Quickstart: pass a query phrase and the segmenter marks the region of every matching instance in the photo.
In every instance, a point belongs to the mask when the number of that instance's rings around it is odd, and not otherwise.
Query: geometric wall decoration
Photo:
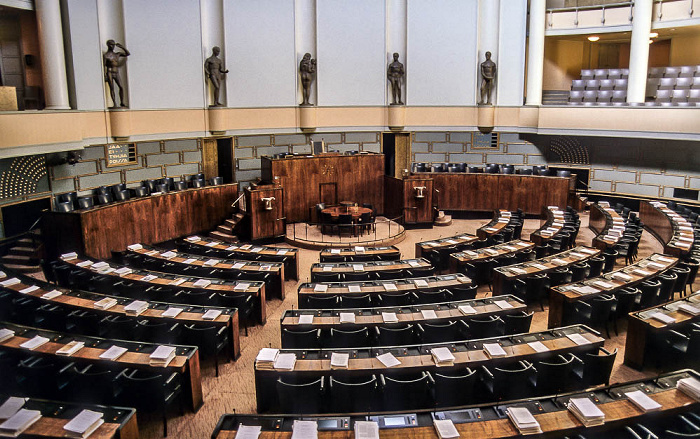
[[[44,155],[34,155],[5,160],[0,163],[0,199],[15,198],[41,191],[48,191],[48,185],[46,164]]]
[[[550,161],[555,162],[571,164],[590,164],[590,160],[588,148],[582,145],[576,137],[569,137],[559,136],[551,139],[550,146]]]

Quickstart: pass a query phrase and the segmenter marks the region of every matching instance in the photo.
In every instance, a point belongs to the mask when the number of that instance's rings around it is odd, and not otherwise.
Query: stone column
[[[646,88],[646,82],[648,70],[649,46],[649,36],[651,28],[652,18],[653,0],[635,0],[630,51],[629,73],[627,95],[627,103],[643,103],[645,100]]]
[[[39,0],[35,2],[40,47],[43,84],[46,106],[46,110],[57,110],[70,109],[68,93],[66,68],[64,51],[62,26],[59,0]]]
[[[542,101],[543,72],[544,58],[545,32],[546,6],[546,0],[531,0],[530,7],[529,29],[528,52],[527,90],[526,105],[541,105]]]

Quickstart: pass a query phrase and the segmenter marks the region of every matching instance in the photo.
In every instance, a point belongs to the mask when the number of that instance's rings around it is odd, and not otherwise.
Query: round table
[[[326,214],[330,214],[334,220],[338,219],[341,214],[351,214],[353,222],[357,222],[357,221],[363,213],[370,213],[373,211],[368,208],[356,206],[332,206],[334,207],[329,207],[322,210],[322,213]]]

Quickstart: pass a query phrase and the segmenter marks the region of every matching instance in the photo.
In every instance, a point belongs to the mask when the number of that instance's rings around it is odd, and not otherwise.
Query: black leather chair
[[[276,409],[276,413],[285,413],[312,414],[324,412],[325,377],[321,377],[312,381],[308,381],[301,378],[287,377],[285,376],[283,381],[282,377],[278,378],[276,385],[278,406]]]
[[[382,326],[376,326],[375,330],[376,346],[387,346],[408,345],[416,342],[416,338],[414,329],[414,325],[410,324],[405,325],[389,326],[386,327]]]
[[[121,392],[121,388],[116,385],[116,377],[124,370],[116,365],[89,364],[80,366],[74,365],[64,369],[62,374],[68,383],[68,391],[71,400],[81,403],[86,403],[108,405],[115,404]]]
[[[395,306],[402,306],[414,304],[417,300],[417,297],[415,293],[411,291],[404,291],[406,292],[388,293],[381,293],[377,295],[377,301],[379,305],[384,307]]]
[[[99,205],[105,205],[109,204],[113,202],[113,200],[112,196],[108,193],[104,194],[98,194],[97,197],[97,201]]]
[[[130,199],[130,192],[127,190],[123,190],[114,193],[114,197],[115,201],[125,201]]]
[[[60,202],[56,203],[56,211],[59,212],[70,212],[74,210],[74,205],[70,202]]]
[[[594,353],[586,353],[581,355],[579,364],[574,366],[573,372],[581,384],[581,388],[585,388],[598,385],[609,385],[611,373],[617,353],[617,349],[611,352],[601,347]]]
[[[77,208],[77,201],[78,197],[76,192],[72,191],[74,192],[63,193],[65,194],[60,194],[58,197],[58,201],[64,203],[71,203],[75,209],[76,206]]]
[[[147,188],[149,193],[157,192],[158,190],[156,180],[146,180],[142,181],[142,186]]]
[[[415,293],[416,303],[421,304],[437,303],[441,303],[453,300],[452,295],[449,290],[445,289],[441,289],[439,290],[420,290]]]
[[[664,303],[670,301],[673,295],[674,287],[678,279],[678,275],[670,270],[666,270],[665,272],[661,273],[654,278],[661,283],[656,302],[648,306],[652,306],[659,303]]]
[[[341,380],[330,375],[329,384],[329,395],[331,403],[332,412],[337,413],[346,413],[373,412],[379,408],[379,381],[374,374],[368,380],[364,377],[343,376]]]
[[[215,186],[216,185],[222,185],[223,183],[223,177],[218,176],[210,179],[210,184]]]
[[[579,360],[574,354],[559,355],[546,361],[539,361],[535,363],[536,374],[534,386],[537,394],[542,395],[558,394],[570,389],[571,377],[575,361]]]
[[[605,258],[601,256],[595,256],[588,259],[587,262],[590,268],[589,277],[593,278],[600,276],[603,270],[605,262]]]
[[[77,202],[78,206],[78,209],[86,209],[94,207],[94,203],[93,198],[92,196],[85,196],[87,197],[82,197],[78,198]]]
[[[504,334],[505,329],[505,325],[502,319],[498,316],[488,316],[481,318],[469,318],[467,322],[469,328],[470,339],[477,339],[500,336]]]
[[[281,333],[281,340],[282,348],[287,349],[317,349],[321,347],[320,341],[321,335],[321,329],[294,329],[282,328]]]
[[[683,297],[685,293],[686,287],[687,282],[690,276],[691,272],[690,268],[678,265],[669,270],[677,275],[677,279],[674,285],[673,291],[672,300],[675,295],[675,293],[679,293],[679,297]]]
[[[338,296],[321,296],[307,295],[306,305],[302,308],[309,309],[330,309],[337,308],[339,304]],[[300,306],[302,305],[300,302]]]
[[[195,188],[201,188],[206,186],[206,183],[204,179],[193,179],[191,182],[192,187]]]
[[[524,301],[528,306],[535,303],[539,303],[542,311],[544,311],[543,303],[546,297],[549,280],[547,273],[540,273],[528,277],[524,279],[516,279],[514,286],[514,294]]]
[[[434,382],[434,395],[436,407],[452,407],[460,405],[470,404],[475,401],[475,385],[477,381],[477,371],[466,368],[465,370],[437,371],[433,374]]]
[[[585,279],[589,277],[591,269],[590,265],[586,262],[580,262],[570,266],[572,273],[572,282],[577,282]]]
[[[513,314],[505,314],[501,317],[505,324],[504,333],[506,335],[529,333],[534,312],[522,312]]]
[[[117,376],[116,381],[122,388],[121,400],[124,405],[137,408],[137,410],[150,411],[159,408],[163,421],[163,435],[167,437],[167,410],[170,405],[180,400],[182,392],[181,376],[178,372],[170,373],[154,373],[149,371],[137,369],[126,369]]]
[[[431,396],[431,391],[434,384],[434,380],[429,372],[424,371],[419,374],[414,376],[405,376],[397,377],[381,374],[379,378],[383,392],[383,405],[382,410],[387,411],[408,410],[424,408],[428,408],[433,406],[433,400]]]
[[[134,197],[141,198],[139,197],[144,197],[149,195],[149,191],[147,187],[143,186],[139,186],[132,189]]]
[[[329,348],[361,347],[368,347],[372,345],[372,342],[369,336],[369,329],[362,327],[364,328],[350,329],[341,329],[331,328],[327,339],[323,340],[323,348]]]
[[[450,290],[452,294],[452,300],[457,301],[467,300],[471,300],[476,298],[478,286],[476,285],[461,285],[459,286],[451,287]]]
[[[432,323],[426,322],[417,325],[421,340],[422,343],[439,343],[443,342],[463,340],[468,338],[469,326],[462,320],[454,320],[456,321],[438,322]]]
[[[201,357],[213,357],[215,361],[215,376],[219,376],[219,353],[229,346],[227,328],[219,326],[183,325],[182,330],[183,338],[188,345],[193,345],[198,347]]]
[[[602,329],[606,330],[607,338],[610,338],[608,324],[612,312],[617,301],[614,296],[601,295],[593,298],[589,302],[581,301],[573,302],[570,311],[570,315],[565,319],[569,322],[566,324],[574,324],[578,323],[587,325],[593,328]]]
[[[532,364],[526,361],[518,361],[518,362],[490,368],[482,365],[482,370],[481,379],[486,391],[486,400],[491,401],[498,401],[520,399],[532,395],[532,377],[537,372]]]
[[[373,306],[373,296],[370,294],[348,294],[346,295],[341,295],[339,299],[342,305],[342,308],[365,308]]]

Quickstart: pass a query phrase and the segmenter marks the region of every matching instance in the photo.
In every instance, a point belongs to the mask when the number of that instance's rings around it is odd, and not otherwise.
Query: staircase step
[[[0,258],[0,262],[5,265],[14,264],[24,266],[34,266],[38,264],[39,259],[28,256],[22,255],[5,255]]]
[[[210,232],[209,236],[216,239],[229,243],[235,243],[239,242],[237,236],[226,233],[221,232],[217,230],[217,231]]]
[[[3,264],[6,268],[15,272],[23,273],[28,274],[34,273],[38,273],[42,272],[42,267],[39,265],[32,265],[10,264]]]
[[[227,219],[226,218],[225,223],[232,228],[236,226],[239,222],[241,220],[231,219]]]
[[[232,235],[232,228],[230,225],[226,224],[221,224],[217,226],[216,230],[225,234],[229,234]]]
[[[8,254],[13,255],[18,255],[34,257],[38,257],[41,249],[28,246],[16,246],[11,248],[10,247]]]

